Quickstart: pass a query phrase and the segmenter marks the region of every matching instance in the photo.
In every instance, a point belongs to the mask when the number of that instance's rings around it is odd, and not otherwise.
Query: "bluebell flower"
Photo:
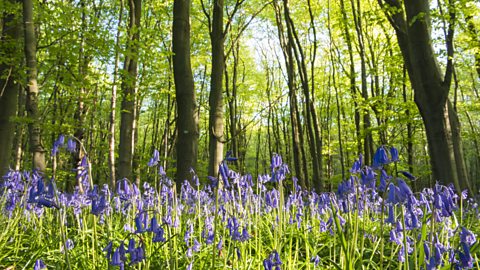
[[[385,170],[382,169],[380,175],[380,186],[379,184],[378,190],[384,192],[386,190],[387,184],[387,179],[388,181],[391,177],[387,174]]]
[[[380,146],[375,153],[373,158],[373,162],[372,166],[374,169],[378,169],[384,165],[390,163],[387,153],[385,150],[384,146]]]
[[[150,167],[156,166],[158,164],[159,160],[159,153],[157,149],[155,149],[153,153],[153,157],[150,160],[147,165]]]
[[[134,220],[135,222],[136,229],[135,233],[142,233],[147,231],[148,215],[148,213],[146,212],[142,212],[137,215]]]
[[[413,193],[407,184],[401,179],[397,179],[399,191],[398,196],[400,200],[400,201],[404,202],[405,201],[411,196],[413,195]]]
[[[467,244],[468,246],[472,246],[476,241],[476,237],[474,233],[473,233],[469,230],[462,226],[461,229],[459,236],[460,234],[460,241]]]
[[[164,229],[160,226],[161,227],[157,227],[157,228],[154,232],[154,236],[152,240],[152,242],[156,243],[157,242],[165,242],[166,240],[164,236]]]
[[[399,192],[398,187],[397,187],[392,183],[390,183],[389,186],[389,193],[387,199],[387,203],[394,204],[396,204],[398,202],[397,198],[397,194]],[[397,191],[398,189],[398,192]]]
[[[67,144],[67,148],[66,146],[67,151],[71,153],[75,153],[77,151],[76,142],[74,139],[70,138],[69,140],[68,138]]]
[[[91,213],[94,215],[98,216],[103,213],[107,207],[107,204],[105,196],[101,195],[99,199],[96,198],[92,199],[92,204]]]
[[[398,150],[394,147],[392,146],[390,149],[391,160],[392,162],[396,162],[399,161],[399,154]]]
[[[113,248],[113,244],[111,240],[107,245],[102,251],[106,251],[107,252],[106,256],[107,260],[110,260],[111,258]]]
[[[229,179],[228,174],[229,176],[229,169],[226,163],[227,162],[222,162],[219,166],[219,173],[223,181],[225,188],[230,188],[230,185],[228,179]]]
[[[44,262],[42,261],[44,260],[38,259],[35,262],[34,266],[34,270],[38,270],[45,269],[47,268]]]
[[[73,249],[75,245],[74,244],[73,240],[69,239],[67,239],[65,243],[65,246],[62,246],[61,251],[63,252],[64,250],[68,250],[66,251]]]
[[[200,247],[201,247],[200,243],[198,242],[196,238],[194,238],[193,243],[193,247],[192,245],[193,251],[198,252],[200,251]]]
[[[272,170],[279,167],[279,166],[283,164],[281,156],[277,154],[275,154],[272,156],[271,165],[271,170]]]
[[[268,258],[263,261],[264,269],[267,270],[274,270],[280,269],[280,265],[282,265],[282,262],[278,253],[275,249],[269,256]]]
[[[412,181],[415,181],[416,179],[417,178],[410,173],[406,171],[398,171],[407,178]]]
[[[314,267],[317,267],[320,262],[320,256],[319,258],[318,254],[316,255],[315,256],[311,258],[310,262],[313,262],[314,263]]]
[[[388,207],[388,218],[384,221],[387,223],[394,224],[396,221],[395,222],[394,206],[391,204],[389,204]]]
[[[118,247],[114,252],[112,256],[112,259],[110,263],[113,266],[120,266],[120,267],[124,265],[124,263],[121,259],[120,249]]]
[[[460,243],[463,250],[463,252],[461,251],[459,251],[459,256],[460,260],[459,261],[460,265],[462,268],[466,268],[468,269],[473,267],[473,257],[472,257],[470,252],[470,248],[466,243],[462,242]]]
[[[359,160],[355,160],[350,171],[353,174],[355,174],[360,172],[362,168],[360,167],[362,166],[360,161]]]
[[[60,135],[56,141],[54,143],[52,148],[51,155],[52,157],[56,155],[59,151],[59,148],[63,146],[64,142],[64,135]]]
[[[129,243],[127,248],[128,252],[130,252],[134,250],[135,248],[135,243],[136,245],[135,240],[136,239],[132,238],[129,240]]]
[[[226,155],[225,160],[229,162],[236,161],[239,159],[237,158],[232,156],[232,151],[228,150],[230,151],[227,151]]]
[[[221,236],[220,239],[216,247],[217,249],[217,250],[221,251],[223,247],[223,240]]]

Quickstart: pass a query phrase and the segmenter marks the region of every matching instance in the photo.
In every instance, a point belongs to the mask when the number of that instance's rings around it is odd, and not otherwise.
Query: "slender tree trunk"
[[[109,147],[108,158],[110,177],[110,186],[115,189],[116,183],[115,157],[115,143],[116,121],[116,110],[117,90],[117,86],[118,70],[120,53],[119,52],[120,41],[121,25],[123,18],[123,6],[124,8],[123,0],[120,0],[120,8],[118,17],[116,38],[115,45],[115,59],[113,75],[113,79],[110,108],[110,115],[109,138]]]
[[[363,152],[362,142],[361,138],[362,138],[360,122],[361,117],[360,114],[360,109],[358,103],[356,99],[357,92],[356,85],[356,77],[355,64],[353,56],[353,52],[352,39],[349,31],[348,20],[344,0],[340,0],[340,5],[342,17],[342,22],[343,30],[345,38],[347,45],[350,63],[350,70],[349,74],[350,84],[350,91],[353,97],[354,109],[354,116],[356,137],[357,143],[357,155]]]
[[[134,150],[134,135],[135,109],[135,100],[137,93],[136,88],[138,57],[138,50],[140,38],[141,3],[141,0],[128,0],[129,6],[129,21],[127,47],[124,65],[125,76],[123,77],[121,86],[122,90],[121,116],[120,131],[119,153],[118,172],[118,178],[126,178],[131,180],[133,171],[132,169]]]
[[[177,172],[176,179],[178,191],[183,181],[190,178],[190,169],[195,168],[197,160],[198,136],[198,116],[196,110],[194,84],[191,66],[190,57],[190,0],[179,0],[174,2],[173,17],[173,65],[178,113],[177,127],[178,137],[176,146],[177,152]]]
[[[306,177],[306,173],[304,170],[301,148],[302,147],[300,137],[300,126],[298,116],[297,96],[295,87],[294,60],[292,44],[289,38],[285,36],[285,32],[283,28],[281,11],[277,1],[274,1],[275,14],[276,18],[278,34],[285,62],[287,78],[289,102],[291,130],[293,151],[292,150],[295,172],[296,176],[299,178],[300,184],[303,188],[307,188]],[[284,3],[284,7],[289,4]]]
[[[17,105],[20,87],[16,80],[18,63],[18,58],[19,52],[17,44],[19,43],[20,29],[14,15],[5,13],[2,23],[3,27],[0,39],[0,54],[12,60],[0,63],[0,177],[6,174],[10,166],[12,154],[15,130],[15,123],[11,120],[17,114]],[[9,0],[8,4],[14,5],[15,1]]]
[[[38,108],[38,100],[39,90],[37,82],[36,38],[33,17],[33,0],[23,0],[23,11],[24,33],[25,42],[24,46],[27,70],[27,92],[26,107],[27,115],[30,121],[28,125],[29,133],[29,141],[30,151],[32,155],[32,168],[44,172],[46,167],[45,162],[45,152],[41,138],[41,127]]]

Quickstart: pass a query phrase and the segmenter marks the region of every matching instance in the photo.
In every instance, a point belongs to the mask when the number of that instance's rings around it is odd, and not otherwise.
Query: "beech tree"
[[[19,55],[19,46],[20,29],[18,23],[18,19],[13,12],[18,6],[16,1],[7,1],[9,11],[4,12],[3,17],[3,25],[0,38],[0,54],[10,56],[0,60],[0,176],[5,174],[9,168],[13,149],[13,142],[15,131],[15,124],[13,120],[17,112],[17,101],[20,90],[20,86],[18,82],[18,74],[19,58],[16,56]]]
[[[172,44],[174,56],[173,57],[173,67],[178,115],[177,125],[178,133],[178,138],[176,146],[177,156],[177,170],[176,174],[177,190],[179,190],[182,182],[191,178],[190,170],[196,167],[197,158],[198,136],[198,120],[196,110],[195,95],[193,78],[190,59],[190,0],[179,0],[174,2],[173,13],[173,33]]]
[[[41,172],[45,172],[45,152],[41,137],[41,129],[38,106],[39,100],[39,89],[37,81],[37,67],[36,50],[37,43],[33,18],[33,4],[32,0],[23,0],[23,12],[24,34],[24,47],[27,72],[27,86],[26,107],[27,115],[29,119],[28,129],[29,131],[29,145],[32,156],[32,165],[33,169],[37,169]]]
[[[138,55],[140,36],[140,27],[142,4],[142,0],[128,0],[129,12],[128,37],[127,42],[127,46],[124,63],[122,82],[121,86],[122,92],[120,133],[119,148],[118,171],[118,177],[133,180],[132,175],[133,171],[132,167],[134,151],[134,124],[137,112],[136,109],[137,93],[136,89],[138,62]]]
[[[432,46],[430,9],[428,0],[406,0],[402,2],[397,0],[384,0],[380,2],[389,20],[395,31],[412,86],[414,90],[414,98],[423,120],[427,137],[430,160],[434,179],[446,183],[453,183],[458,190],[469,188],[472,192],[466,172],[460,133],[460,125],[457,114],[448,98],[454,70],[454,48],[453,39],[455,30],[456,18],[455,4],[453,0],[449,0],[447,4],[449,15],[447,32],[445,38],[447,57],[447,61],[444,74],[441,69]]]

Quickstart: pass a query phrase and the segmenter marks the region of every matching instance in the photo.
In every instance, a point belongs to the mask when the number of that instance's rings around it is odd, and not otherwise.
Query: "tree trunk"
[[[196,109],[194,85],[190,59],[190,0],[180,0],[174,1],[173,16],[173,37],[172,41],[173,49],[173,65],[176,94],[178,113],[177,127],[178,137],[176,146],[177,152],[177,173],[176,177],[177,187],[179,191],[182,181],[190,178],[190,169],[195,168],[197,160],[198,136],[198,119]]]
[[[451,110],[448,98],[453,72],[453,42],[455,15],[452,1],[448,0],[450,21],[446,35],[447,55],[447,64],[443,77],[434,53],[430,31],[430,9],[428,0],[405,0],[403,4],[396,0],[380,1],[380,4],[392,6],[397,9],[405,11],[406,19],[401,12],[391,13],[391,9],[385,9],[388,18],[395,30],[400,48],[403,56],[414,92],[414,98],[423,120],[426,132],[431,165],[434,179],[444,183],[453,183],[458,191],[470,186],[467,178],[459,178],[468,175],[462,172],[463,154],[459,149],[460,145],[459,126],[455,122],[455,112]]]
[[[37,43],[36,40],[33,18],[33,4],[32,0],[23,0],[23,11],[24,33],[25,42],[24,47],[27,70],[27,90],[26,109],[29,120],[28,128],[29,132],[29,141],[30,151],[32,155],[32,168],[44,173],[45,169],[45,152],[41,138],[41,128],[38,109],[38,101],[39,89],[37,83],[37,71],[36,48]]]
[[[111,98],[110,110],[110,114],[109,137],[109,146],[108,159],[110,175],[110,184],[111,188],[115,188],[116,184],[115,158],[115,143],[116,121],[116,110],[117,88],[117,83],[119,60],[119,51],[121,26],[123,14],[123,0],[120,0],[120,7],[118,20],[117,27],[116,39],[115,44],[115,59],[113,75],[113,80]]]
[[[0,177],[7,173],[10,165],[13,147],[13,140],[15,132],[15,124],[11,119],[16,116],[18,98],[20,90],[20,85],[15,81],[16,77],[18,64],[18,60],[15,56],[19,54],[17,48],[17,44],[21,42],[18,40],[20,35],[17,21],[15,19],[14,14],[9,14],[5,13],[3,20],[3,27],[0,39],[0,54],[10,58],[9,62],[0,64]],[[15,4],[14,1],[9,0],[9,4]]]
[[[141,2],[141,0],[129,0],[129,21],[127,47],[124,65],[125,76],[123,77],[121,86],[122,90],[121,116],[120,131],[119,153],[118,172],[118,177],[122,179],[125,178],[132,180],[132,169],[134,146],[134,138],[135,104],[137,71],[138,51],[140,36]]]
[[[354,120],[356,129],[355,130],[356,134],[357,146],[357,155],[362,153],[363,151],[361,136],[360,113],[360,109],[358,103],[356,99],[357,94],[356,83],[356,77],[355,64],[353,56],[353,49],[352,42],[349,30],[348,21],[344,0],[340,0],[340,5],[342,17],[342,23],[345,40],[346,41],[349,55],[350,65],[349,79],[350,81],[350,89],[354,105]]]
[[[209,113],[209,168],[208,173],[212,176],[217,176],[219,166],[223,158],[223,148],[224,118],[223,95],[222,91],[223,71],[225,66],[224,57],[224,43],[223,20],[223,16],[224,0],[215,0],[213,4],[212,29],[210,35],[212,47],[212,59],[211,82],[211,86],[209,100],[209,104],[210,108]]]

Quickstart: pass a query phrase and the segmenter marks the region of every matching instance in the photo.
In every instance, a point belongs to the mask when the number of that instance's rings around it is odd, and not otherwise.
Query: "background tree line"
[[[480,113],[478,88],[480,84],[480,3],[474,0],[419,1],[415,0],[310,0],[306,1],[274,0],[269,2],[238,0],[155,1],[151,0],[84,0],[72,1],[2,0],[0,59],[0,174],[4,174],[8,169],[38,169],[54,177],[70,192],[80,180],[70,168],[85,165],[83,156],[88,155],[94,183],[115,185],[116,180],[125,178],[138,183],[154,180],[147,164],[156,148],[160,163],[169,175],[180,181],[192,178],[191,167],[206,181],[206,175],[217,176],[219,165],[228,150],[238,159],[232,166],[242,172],[257,174],[268,173],[269,158],[275,153],[281,154],[304,187],[320,190],[334,189],[338,181],[348,176],[349,165],[362,152],[366,162],[371,163],[377,146],[396,146],[400,151],[402,161],[396,169],[410,172],[419,178],[414,183],[417,189],[440,181],[453,184],[459,189],[477,190],[480,177]],[[74,153],[49,153],[61,133],[69,135],[76,141]]]

